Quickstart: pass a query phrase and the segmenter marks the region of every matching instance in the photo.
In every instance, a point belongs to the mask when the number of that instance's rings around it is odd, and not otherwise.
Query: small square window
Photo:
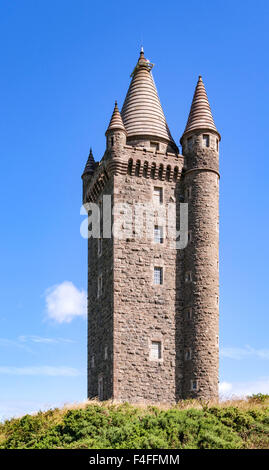
[[[185,282],[192,282],[192,273],[193,272],[189,271],[185,273]]]
[[[154,241],[155,243],[159,243],[162,244],[163,242],[163,227],[157,226],[155,226],[154,229]]]
[[[154,267],[154,284],[157,285],[162,285],[163,283],[163,268],[161,267]]]
[[[160,150],[159,149],[159,143],[155,142],[150,142],[150,148],[156,151]]]
[[[153,360],[158,360],[162,359],[162,353],[161,342],[159,341],[152,341],[151,344],[150,354],[150,358]]]
[[[154,192],[153,194],[154,198],[154,202],[157,204],[163,204],[163,188],[161,187],[154,187]]]
[[[205,147],[209,147],[209,135],[205,134],[203,134],[203,146]]]
[[[191,390],[193,391],[197,391],[198,389],[198,381],[196,379],[192,379],[194,380],[191,380]]]
[[[191,320],[192,318],[192,308],[188,308],[186,312],[186,316],[187,320]]]
[[[189,348],[187,350],[186,348],[185,355],[185,359],[186,361],[191,360],[192,356],[192,350],[193,349]]]

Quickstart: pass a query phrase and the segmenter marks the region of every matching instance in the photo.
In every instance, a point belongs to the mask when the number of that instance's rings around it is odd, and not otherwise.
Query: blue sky
[[[222,392],[231,393],[269,392],[268,298],[268,138],[268,1],[197,0],[179,1],[93,2],[89,0],[23,0],[0,0],[1,73],[0,84],[1,213],[0,328],[0,418],[11,416],[68,402],[83,401],[86,397],[86,335],[85,296],[87,268],[86,241],[80,236],[81,174],[91,145],[97,161],[102,157],[105,146],[104,134],[112,112],[115,98],[122,105],[142,41],[146,57],[156,64],[153,73],[163,108],[174,139],[178,142],[185,125],[198,75],[203,76],[216,124],[222,135],[220,150],[220,344],[221,350],[220,373]]]

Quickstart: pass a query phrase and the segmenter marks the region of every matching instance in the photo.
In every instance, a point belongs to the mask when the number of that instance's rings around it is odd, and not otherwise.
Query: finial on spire
[[[144,50],[142,45],[141,48],[140,52],[144,53]]]

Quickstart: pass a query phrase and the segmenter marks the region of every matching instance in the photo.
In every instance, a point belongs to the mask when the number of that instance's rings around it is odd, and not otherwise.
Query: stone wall
[[[175,151],[169,152],[153,149],[137,140],[131,145],[123,145],[125,137],[118,132],[112,148],[107,150],[85,190],[85,200],[97,201],[105,194],[112,195],[112,204],[125,204],[130,210],[137,204],[147,204],[153,201],[153,187],[163,187],[163,207],[175,202],[178,226],[180,202],[188,202],[189,226],[189,241],[185,250],[176,250],[173,240],[173,233],[164,233],[164,243],[154,244],[153,225],[159,225],[157,218],[153,218],[151,240],[145,232],[139,238],[134,229],[134,214],[129,222],[122,220],[124,207],[114,214],[112,222],[125,230],[132,229],[122,238],[104,239],[102,243],[102,255],[98,256],[96,239],[89,239],[89,321],[89,374],[89,397],[98,396],[98,380],[103,376],[103,399],[111,398],[122,401],[175,402],[181,398],[194,397],[212,398],[218,395],[218,175],[218,150],[215,133],[210,134],[210,148],[203,148],[202,131],[192,135],[192,143],[187,142],[187,137],[182,141],[185,159]],[[153,285],[154,266],[163,267],[163,285]],[[161,358],[152,360],[150,353],[152,341],[161,343]],[[103,277],[103,294],[97,299],[97,281],[101,272]],[[191,390],[192,382],[196,380],[197,389]],[[140,216],[140,229],[143,224]]]

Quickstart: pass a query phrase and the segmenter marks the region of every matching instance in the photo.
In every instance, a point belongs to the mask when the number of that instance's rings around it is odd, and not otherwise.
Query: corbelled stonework
[[[218,155],[220,138],[214,123],[203,85],[199,78],[187,126],[182,137],[182,156],[178,151],[167,125],[150,71],[151,66],[142,53],[132,75],[132,79],[121,114],[116,104],[106,133],[107,141],[105,154],[99,163],[91,163],[89,172],[83,174],[83,204],[93,202],[99,205],[104,220],[111,218],[111,224],[130,231],[121,238],[107,235],[101,223],[100,239],[88,238],[88,397],[136,402],[140,401],[172,403],[182,398],[216,398],[218,394],[218,288],[218,211],[219,177]],[[145,220],[142,214],[136,219],[136,208],[152,206],[158,211],[174,206],[176,217],[174,223],[179,227],[180,206],[182,202],[188,203],[188,245],[183,249],[176,249],[173,231],[161,226],[162,236],[159,240],[149,239],[144,226]],[[162,283],[154,284],[154,268],[162,272]],[[110,196],[114,209],[111,215],[105,208],[105,201]],[[160,230],[158,215],[154,212],[152,221],[154,230]],[[130,219],[122,216],[129,208],[134,211]],[[162,194],[156,207],[156,195]]]

